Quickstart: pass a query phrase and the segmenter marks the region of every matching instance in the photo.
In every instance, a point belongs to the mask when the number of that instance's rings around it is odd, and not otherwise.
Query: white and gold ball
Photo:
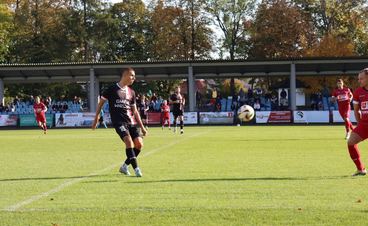
[[[255,114],[254,110],[251,106],[247,105],[242,105],[244,106],[241,106],[238,110],[237,114],[239,119],[246,122],[252,120]]]

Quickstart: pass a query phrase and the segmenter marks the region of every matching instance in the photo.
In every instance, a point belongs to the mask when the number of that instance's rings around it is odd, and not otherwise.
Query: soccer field
[[[0,225],[186,225],[366,225],[368,218],[368,177],[353,178],[349,176],[356,168],[350,159],[344,138],[345,133],[343,126],[253,126],[229,127],[186,127],[184,135],[174,134],[170,131],[159,128],[150,128],[148,137],[144,138],[145,146],[139,158],[139,163],[143,173],[143,178],[122,175],[117,171],[125,156],[124,146],[113,129],[99,129],[95,131],[87,129],[51,129],[47,135],[43,135],[41,130],[22,130],[0,131],[0,157],[1,161],[0,182]],[[360,146],[364,162],[368,164],[367,144],[363,142]]]

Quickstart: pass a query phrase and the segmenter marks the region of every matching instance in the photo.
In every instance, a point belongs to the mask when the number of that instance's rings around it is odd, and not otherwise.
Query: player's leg
[[[170,123],[170,117],[169,115],[166,119],[167,121],[169,130],[171,130]]]
[[[115,127],[115,130],[120,137],[123,142],[124,142],[126,150],[125,148],[125,150],[127,158],[122,165],[118,171],[126,175],[130,175],[128,168],[128,165],[132,163],[136,168],[136,162],[134,150],[134,144],[132,139],[130,135],[128,127],[125,125],[123,125],[119,127]]]
[[[180,129],[182,135],[184,132],[183,127],[184,129],[184,118],[182,113],[179,119],[180,121]]]
[[[45,134],[47,133],[47,125],[45,120],[42,124],[43,124],[44,135]]]
[[[178,115],[176,114],[175,113],[173,119],[173,123],[174,131],[173,129],[174,133],[176,133],[177,125],[177,121]]]
[[[359,126],[359,124],[353,131],[350,136],[347,143],[350,156],[356,166],[357,170],[356,173],[353,174],[353,176],[366,175],[366,173],[367,173],[364,165],[361,160],[360,155],[360,153],[358,149],[357,144],[364,140],[365,133],[364,129],[365,130],[363,126]]]

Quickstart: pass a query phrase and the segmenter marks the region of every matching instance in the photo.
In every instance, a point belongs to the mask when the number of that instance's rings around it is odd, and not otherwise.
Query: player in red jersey
[[[354,113],[357,120],[357,126],[353,130],[348,141],[348,148],[351,158],[357,167],[357,171],[352,176],[363,176],[367,174],[365,167],[360,158],[360,153],[357,147],[358,143],[368,138],[368,68],[364,68],[358,75],[358,80],[360,87],[355,90],[353,95],[353,99]]]
[[[163,130],[166,123],[167,120],[169,130],[171,129],[170,124],[170,106],[168,105],[166,100],[164,100],[162,106],[161,105],[161,110],[162,116],[161,114],[162,119],[161,117],[162,124],[162,128]]]
[[[47,106],[46,108],[45,104],[40,101],[40,97],[37,96],[35,100],[34,107],[33,105],[34,111],[34,112],[37,124],[43,129],[45,135],[47,133],[47,129],[45,113],[47,110]]]
[[[352,99],[353,95],[348,87],[344,87],[344,83],[342,79],[337,80],[337,87],[332,94],[332,99],[338,103],[338,109],[341,116],[345,123],[346,134],[345,139],[349,139],[351,129],[352,130],[353,130],[353,126],[349,119],[350,115],[350,103]]]

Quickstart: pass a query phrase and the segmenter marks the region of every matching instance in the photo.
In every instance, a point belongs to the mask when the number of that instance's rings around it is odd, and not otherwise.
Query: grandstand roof
[[[368,66],[368,57],[340,57],[338,58],[301,58],[246,60],[191,60],[155,61],[138,61],[116,62],[78,62],[56,63],[14,64],[0,64],[0,77],[5,82],[37,82],[60,81],[88,81],[90,69],[93,68],[96,77],[101,81],[110,81],[118,79],[121,68],[132,67],[136,70],[136,74],[139,79],[160,79],[187,78],[188,70],[189,65],[193,67],[193,72],[196,78],[242,77],[284,76],[290,75],[290,65],[294,63],[296,66],[296,76],[314,75],[312,76],[325,75],[356,74],[362,69]]]

